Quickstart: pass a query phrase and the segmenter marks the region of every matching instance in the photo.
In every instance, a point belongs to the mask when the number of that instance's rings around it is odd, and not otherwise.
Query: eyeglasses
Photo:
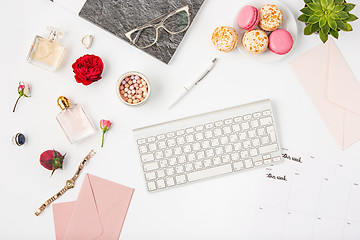
[[[154,19],[147,23],[126,33],[125,36],[129,39],[132,44],[141,49],[147,48],[153,45],[157,42],[159,33],[159,29],[162,28],[166,31],[171,34],[177,34],[187,30],[190,24],[190,16],[188,4],[178,9],[173,11],[168,14],[165,14],[155,19]]]

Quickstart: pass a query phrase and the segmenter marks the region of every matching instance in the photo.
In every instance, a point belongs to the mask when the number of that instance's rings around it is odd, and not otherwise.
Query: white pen
[[[195,80],[189,81],[183,88],[181,92],[175,100],[170,104],[168,108],[170,108],[173,106],[181,99],[196,85],[202,80],[204,79],[207,74],[211,71],[215,64],[215,62],[217,59],[218,58],[214,58],[210,64],[207,67],[201,74],[199,78],[195,78]]]

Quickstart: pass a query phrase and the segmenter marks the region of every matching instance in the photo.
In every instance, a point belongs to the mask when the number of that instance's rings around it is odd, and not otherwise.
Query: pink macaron
[[[282,55],[286,54],[292,49],[293,45],[293,39],[290,33],[287,31],[283,29],[277,29],[270,34],[269,39],[269,49],[276,54]]]
[[[258,25],[260,18],[259,10],[253,6],[247,5],[241,9],[238,15],[237,22],[239,27],[245,30],[251,30],[255,28]]]

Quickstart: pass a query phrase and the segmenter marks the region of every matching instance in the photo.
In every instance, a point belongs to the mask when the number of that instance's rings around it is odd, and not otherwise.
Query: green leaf
[[[345,3],[344,6],[345,6],[344,11],[346,12],[350,12],[353,8],[354,10],[355,4],[349,3]]]
[[[312,16],[314,12],[314,10],[313,12],[310,8],[306,7],[300,10],[300,11],[306,15],[308,16]]]
[[[308,24],[304,29],[304,35],[309,35],[313,34],[312,30],[311,32],[312,24]]]
[[[340,5],[343,4],[344,0],[334,0],[334,2],[336,5]]]
[[[320,18],[319,16],[313,15],[314,16],[310,16],[308,20],[308,23],[313,24],[319,22]]]
[[[303,14],[299,16],[298,19],[298,20],[302,22],[307,23],[309,16],[308,16],[304,14]]]
[[[314,33],[318,31],[320,27],[319,28],[319,23],[315,23],[317,24],[313,24],[311,28],[311,32]]]
[[[335,30],[337,30],[337,24],[335,20],[331,18],[328,19],[328,24],[330,27],[331,28]]]
[[[320,38],[324,44],[328,39],[328,35],[323,34],[321,30],[319,33]]]
[[[344,5],[339,5],[335,6],[335,8],[331,11],[337,13],[343,10],[345,7]]]
[[[340,20],[339,16],[335,13],[333,11],[330,15],[330,18],[334,20]]]
[[[307,5],[311,10],[315,11],[322,10],[322,7],[320,5],[313,3],[308,3]]]
[[[336,6],[334,2],[330,3],[327,7],[327,8],[329,11],[333,11],[333,10],[335,7]]]
[[[319,30],[322,31],[323,34],[328,35],[330,31],[330,28],[328,24],[326,24]]]
[[[349,16],[346,20],[347,22],[351,22],[357,20],[358,18],[358,17],[352,14],[349,14]]]
[[[340,20],[337,20],[336,22],[339,29],[342,30],[346,31],[346,26],[344,22]]]
[[[352,26],[348,23],[345,23],[345,30],[343,31],[352,31],[353,30]]]
[[[324,15],[324,12],[321,10],[317,10],[319,11],[315,11],[313,15],[320,16],[320,17]]]
[[[321,0],[312,0],[313,2],[313,3],[317,4],[321,4],[320,1]]]
[[[324,16],[320,18],[319,23],[320,28],[321,28],[325,25],[327,21],[325,16]]]
[[[330,33],[334,38],[338,39],[339,35],[339,32],[335,30],[331,29],[330,28]]]
[[[320,0],[321,6],[324,8],[328,8],[326,7],[330,4],[328,4],[328,0]]]
[[[343,20],[348,18],[349,16],[346,12],[342,11],[338,13],[339,18]]]
[[[304,0],[304,1],[306,4],[311,3],[312,3],[312,0]]]

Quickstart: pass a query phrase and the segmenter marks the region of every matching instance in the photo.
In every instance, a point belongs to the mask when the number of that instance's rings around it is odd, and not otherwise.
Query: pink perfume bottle
[[[58,105],[62,110],[57,116],[56,118],[71,144],[74,143],[87,137],[95,133],[94,127],[83,109],[80,105],[76,104],[70,106],[70,102],[66,97],[60,96],[57,101]]]

